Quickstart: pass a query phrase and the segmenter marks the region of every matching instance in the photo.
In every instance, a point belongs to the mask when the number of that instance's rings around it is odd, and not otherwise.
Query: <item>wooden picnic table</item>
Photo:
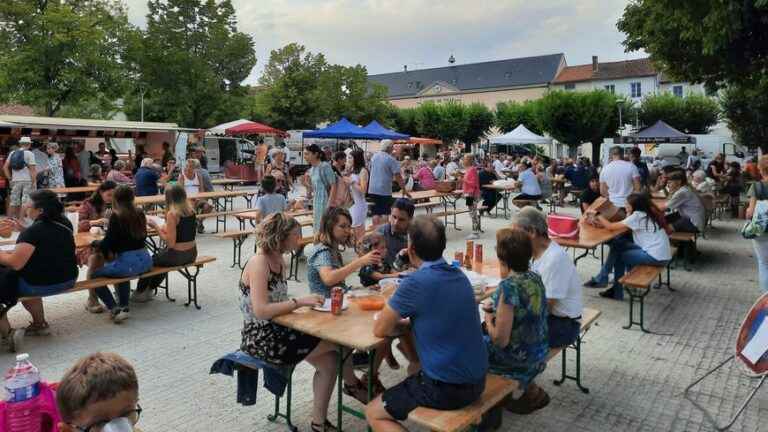
[[[253,191],[219,191],[194,193],[188,194],[188,199],[201,200],[213,200],[217,211],[225,211],[227,200],[230,200],[235,197],[243,197],[246,199],[247,205],[250,209],[251,197],[257,192]],[[135,198],[135,204],[139,206],[163,204],[165,201],[165,195],[153,195],[151,196],[143,196]],[[223,206],[220,200],[224,201]]]
[[[88,193],[96,191],[101,184],[95,183],[88,183],[88,186],[69,187],[57,188],[50,188],[51,191],[57,194],[84,193]]]
[[[509,182],[506,184],[488,184],[483,186],[484,189],[494,190],[502,194],[503,207],[505,220],[508,217],[510,197],[513,192],[519,192],[519,185],[515,182]],[[497,213],[496,214],[498,217],[498,206],[496,209]]]
[[[219,185],[223,187],[226,191],[232,191],[236,185],[241,185],[247,181],[242,179],[241,179],[222,178],[218,179],[214,179],[210,182],[215,186]]]
[[[599,228],[589,224],[582,219],[579,223],[579,238],[573,239],[555,238],[551,239],[563,247],[574,249],[574,265],[580,259],[588,255],[590,251],[595,250],[599,245],[601,248],[601,265],[604,261],[604,252],[603,248],[605,244],[611,240],[624,234],[630,230],[627,228],[620,230],[608,230],[603,228]],[[576,257],[576,249],[583,249],[584,253]]]
[[[301,308],[287,314],[274,317],[272,321],[285,327],[290,328],[332,343],[338,346],[340,359],[337,368],[338,375],[337,382],[337,429],[342,431],[342,416],[345,411],[358,417],[364,419],[363,413],[344,406],[343,402],[342,379],[343,360],[348,354],[343,351],[345,347],[369,353],[369,367],[372,365],[376,347],[387,339],[375,337],[373,333],[375,311],[363,311],[356,302],[350,300],[348,309],[343,311],[340,315],[334,315],[328,312],[321,312],[306,308]],[[369,373],[368,388],[368,397],[372,399],[373,390],[372,375]]]
[[[300,211],[288,212],[283,213],[289,217],[295,218],[301,227],[313,226],[314,221],[312,217],[312,211],[306,210],[298,210]],[[254,228],[258,213],[257,211],[249,211],[236,214],[235,216],[240,222],[240,229],[245,230],[245,221],[249,221]]]
[[[87,247],[95,240],[99,240],[103,236],[91,234],[90,232],[79,232],[74,235],[76,249]],[[15,239],[0,239],[0,246],[8,246],[16,244],[17,240]]]
[[[439,198],[444,208],[443,216],[445,226],[453,225],[455,229],[460,230],[456,223],[456,204],[463,191],[459,189],[455,190],[452,192],[440,192],[431,188],[431,190],[419,191],[414,191],[410,192],[410,199],[417,201],[423,200],[427,201],[433,198]],[[450,223],[448,219],[449,213],[448,208],[449,204],[453,209],[453,219]],[[401,192],[393,193],[393,198],[403,198],[405,195]]]

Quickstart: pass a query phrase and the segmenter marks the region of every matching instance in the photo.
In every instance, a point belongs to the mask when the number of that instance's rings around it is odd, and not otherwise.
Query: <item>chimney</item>
[[[598,72],[599,65],[597,56],[592,56],[592,72]]]
[[[455,55],[451,54],[448,60],[449,64],[453,65],[456,61],[454,56]]]
[[[404,72],[408,72],[408,68],[407,65],[404,65]]]

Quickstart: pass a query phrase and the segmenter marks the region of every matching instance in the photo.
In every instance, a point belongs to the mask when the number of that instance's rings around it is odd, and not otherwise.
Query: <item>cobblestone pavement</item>
[[[532,415],[523,417],[505,413],[503,430],[572,431],[698,431],[713,430],[681,394],[687,385],[733,351],[735,336],[743,315],[758,296],[755,264],[750,243],[738,236],[739,221],[717,221],[707,238],[699,240],[700,258],[689,273],[681,268],[672,271],[672,282],[677,291],[655,290],[647,297],[646,322],[650,329],[674,334],[662,336],[621,329],[627,319],[627,304],[597,297],[597,290],[584,289],[585,304],[604,312],[597,325],[587,334],[583,348],[583,382],[592,392],[583,395],[570,380],[560,387],[552,385],[560,370],[559,358],[537,379],[553,399],[548,407]],[[172,294],[179,299],[174,304],[161,297],[148,304],[133,306],[131,319],[119,326],[108,322],[106,315],[93,315],[84,311],[85,293],[80,293],[46,299],[46,314],[52,328],[52,336],[27,338],[27,351],[46,379],[55,381],[82,355],[99,350],[119,352],[135,365],[140,381],[143,412],[141,426],[144,431],[283,431],[285,426],[265,420],[273,405],[272,396],[262,389],[256,406],[242,407],[235,403],[235,379],[207,373],[213,361],[221,355],[239,348],[241,319],[237,304],[237,281],[240,271],[231,267],[231,243],[208,234],[199,238],[200,254],[218,256],[218,260],[201,271],[199,282],[201,311],[182,306],[186,282],[178,275],[171,276]],[[754,381],[735,365],[708,379],[695,395],[700,402],[719,413],[721,420],[733,414]],[[294,374],[294,420],[301,430],[309,430],[312,368],[302,363]],[[768,431],[768,389],[763,389],[731,430],[738,431]],[[463,246],[470,220],[465,215],[458,220],[464,231],[449,230],[448,254]],[[505,220],[484,218],[483,243],[490,252],[495,230],[505,225]],[[581,260],[577,266],[583,280],[597,272],[599,261],[590,257]],[[384,369],[382,379],[386,386],[402,380],[402,372]],[[24,325],[29,315],[17,307],[10,314],[13,325]],[[345,416],[345,429],[364,430],[365,422]],[[293,296],[307,292],[306,283],[289,283]],[[8,353],[1,353],[0,364],[7,368],[14,358]],[[306,267],[302,261],[299,278],[306,281]],[[253,250],[253,240],[248,240],[243,251]],[[335,419],[335,407],[328,417]]]

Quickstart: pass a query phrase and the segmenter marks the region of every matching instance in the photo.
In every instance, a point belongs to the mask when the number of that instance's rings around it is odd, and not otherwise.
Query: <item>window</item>
[[[604,88],[607,91],[613,94],[615,93],[615,85],[611,84],[612,85],[605,85]]]
[[[566,90],[575,90],[575,84],[573,83],[568,83],[564,85],[565,89]]]
[[[683,96],[683,86],[681,85],[676,85],[672,88],[674,96],[682,98]]]
[[[631,85],[631,97],[634,98],[638,98],[642,97],[642,93],[641,84],[640,82],[632,82]]]

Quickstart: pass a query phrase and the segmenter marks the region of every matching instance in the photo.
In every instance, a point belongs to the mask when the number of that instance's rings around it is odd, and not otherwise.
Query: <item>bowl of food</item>
[[[377,295],[368,295],[370,296],[359,297],[355,299],[355,300],[362,310],[371,311],[379,310],[383,309],[385,304],[385,300],[383,296]]]

